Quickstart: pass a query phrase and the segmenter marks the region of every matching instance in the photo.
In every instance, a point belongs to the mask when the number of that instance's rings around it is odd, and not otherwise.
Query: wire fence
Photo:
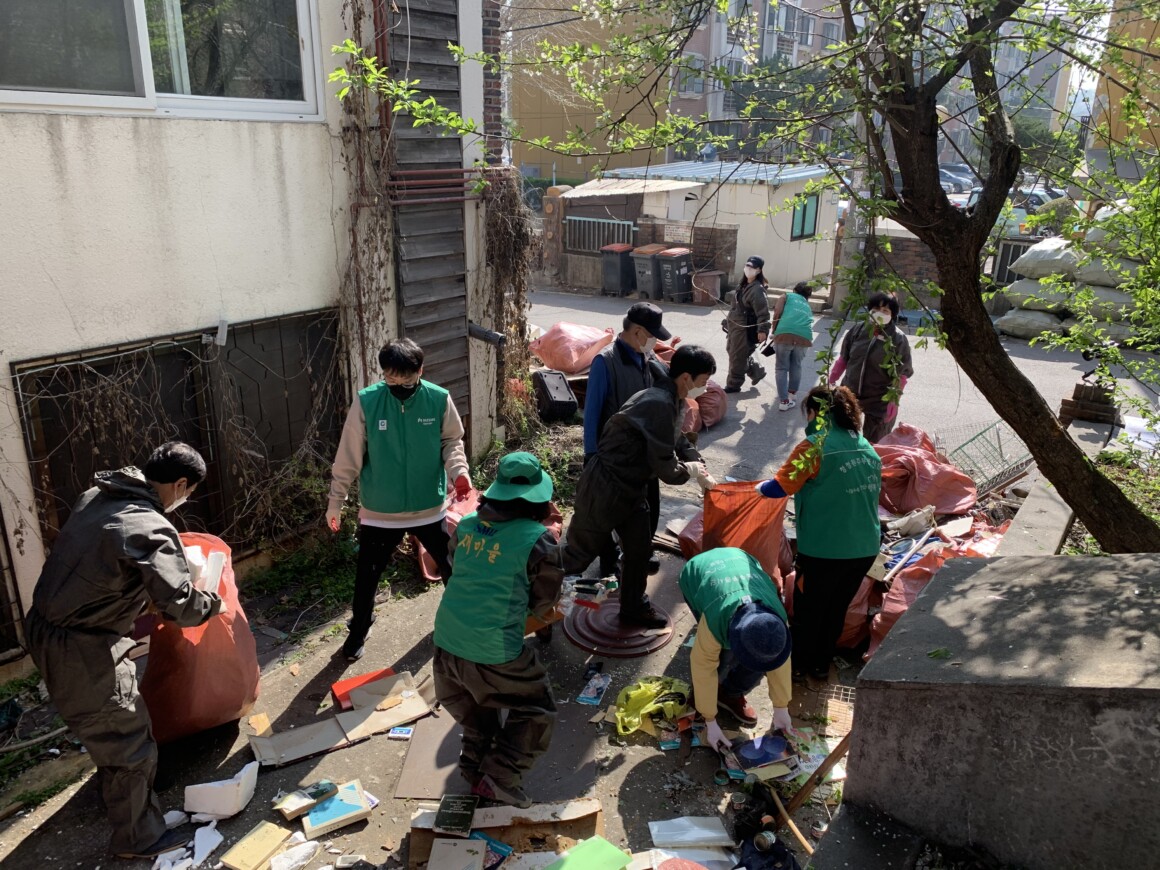
[[[1017,477],[1033,464],[1030,451],[1009,425],[1000,420],[993,423],[944,430],[934,436],[936,448],[974,481],[980,494],[994,490]]]

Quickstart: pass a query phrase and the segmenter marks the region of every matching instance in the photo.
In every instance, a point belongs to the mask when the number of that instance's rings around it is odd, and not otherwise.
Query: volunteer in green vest
[[[740,549],[727,547],[704,551],[688,561],[679,578],[680,590],[698,622],[690,660],[696,709],[707,722],[707,741],[713,749],[731,746],[716,720],[719,709],[731,713],[741,724],[751,727],[757,725],[757,715],[744,697],[765,678],[774,710],[770,732],[792,728],[788,707],[792,693],[790,666],[791,641],[786,614],[775,585],[755,557]]]
[[[384,380],[360,391],[348,413],[333,466],[326,521],[332,532],[339,531],[341,508],[355,479],[359,484],[358,559],[349,633],[342,652],[351,662],[362,657],[374,617],[375,592],[383,572],[406,533],[413,534],[433,557],[444,580],[449,576],[448,537],[443,521],[447,511],[448,479],[454,482],[455,498],[466,498],[472,489],[463,444],[464,427],[448,391],[422,379],[424,353],[410,338],[389,341],[378,353]]]
[[[802,408],[807,417],[806,439],[796,446],[774,478],[756,485],[760,494],[773,498],[794,495],[797,530],[796,579],[793,596],[794,675],[822,681],[828,679],[830,664],[850,603],[879,551],[881,539],[878,505],[881,483],[881,460],[871,444],[860,433],[862,415],[856,396],[846,387],[817,386],[809,392]]]
[[[557,715],[547,672],[534,650],[523,641],[528,613],[546,618],[559,599],[563,577],[558,539],[542,524],[549,514],[554,483],[533,454],[518,451],[501,458],[496,480],[483,495],[478,512],[463,518],[457,527],[453,547],[453,570],[435,617],[433,673],[437,698],[463,729],[459,769],[476,795],[502,803],[525,807],[532,803],[522,786],[523,776],[548,749]]]
[[[792,293],[785,294],[776,304],[773,319],[773,342],[776,354],[775,377],[779,400],[778,411],[786,411],[796,405],[796,394],[800,386],[803,361],[813,342],[813,313],[808,302],[812,289],[809,283],[803,281],[794,286]]]

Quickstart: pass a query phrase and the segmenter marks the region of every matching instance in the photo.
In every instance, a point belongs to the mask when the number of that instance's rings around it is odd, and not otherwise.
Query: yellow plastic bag
[[[625,688],[617,696],[616,722],[618,734],[625,736],[641,728],[641,719],[659,711],[664,718],[674,720],[684,713],[688,705],[690,687],[687,682],[671,677],[649,676]]]

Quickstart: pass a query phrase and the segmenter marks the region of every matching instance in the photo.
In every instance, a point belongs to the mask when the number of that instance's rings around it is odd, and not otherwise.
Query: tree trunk
[[[999,414],[1011,426],[1028,447],[1039,468],[1103,548],[1110,553],[1160,552],[1160,527],[1141,511],[1116,484],[1101,473],[1065,430],[1045,400],[1009,357],[984,309],[978,282],[979,266],[969,251],[955,250],[930,238],[926,240],[936,258],[943,290],[942,313],[947,345],[956,361]]]

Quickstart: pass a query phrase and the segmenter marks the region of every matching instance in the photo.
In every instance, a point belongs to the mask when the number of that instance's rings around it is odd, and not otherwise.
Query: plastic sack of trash
[[[454,534],[461,519],[479,509],[480,492],[473,487],[466,499],[451,501],[444,519],[444,527],[450,535]],[[411,540],[418,557],[420,574],[428,583],[441,582],[436,561],[413,534]],[[563,517],[556,505],[551,503],[548,517],[542,523],[559,538],[562,530]]]
[[[578,374],[588,369],[596,355],[615,339],[612,328],[601,329],[568,322],[561,322],[554,325],[541,336],[529,344],[530,351],[549,368],[561,371],[567,374]]]
[[[694,433],[699,432],[702,427],[703,420],[697,400],[685,398],[684,403],[684,414],[681,429],[681,433]]]
[[[838,648],[853,649],[858,647],[870,637],[872,617],[869,615],[871,610],[882,607],[883,595],[875,578],[868,576],[863,578],[859,588],[847,609],[842,633],[837,642]]]
[[[1059,237],[1052,237],[1036,243],[1010,265],[1010,270],[1025,278],[1039,279],[1052,275],[1060,274],[1073,277],[1080,258],[1075,247],[1066,239]]]
[[[699,407],[704,428],[709,428],[723,420],[728,408],[728,398],[720,384],[710,380],[707,384],[706,392],[699,396],[696,400]]]
[[[662,362],[667,366],[682,339],[677,335],[666,341],[658,341],[653,349],[653,354]]]
[[[617,731],[622,736],[632,733],[640,728],[641,719],[658,711],[665,719],[674,720],[684,713],[689,701],[690,687],[687,682],[673,677],[648,676],[622,689],[616,700],[617,711],[616,716]]]
[[[899,516],[932,505],[936,514],[964,514],[977,502],[977,492],[973,479],[938,453],[927,433],[909,424],[902,424],[873,446],[882,460],[882,488],[880,498],[881,506]]]
[[[892,585],[883,598],[881,611],[874,616],[870,626],[871,640],[867,655],[867,659],[873,655],[891,629],[947,560],[960,554],[949,546],[927,552],[921,559],[900,571],[893,579]]]
[[[677,536],[684,559],[690,559],[703,551],[704,511],[700,510],[689,520]]]
[[[151,717],[153,734],[158,743],[164,743],[239,719],[248,712],[258,697],[260,675],[254,638],[240,604],[228,545],[217,536],[201,533],[181,533],[180,538],[184,547],[200,546],[206,554],[221,553],[225,559],[217,592],[225,603],[225,611],[199,626],[182,628],[170,621],[159,618],[151,634],[148,663],[139,688]]]
[[[776,581],[780,580],[779,560],[781,548],[782,530],[787,498],[769,499],[755,491],[755,482],[722,482],[704,494],[704,517],[703,550],[721,547],[735,547],[746,551],[757,559],[767,574]]]

